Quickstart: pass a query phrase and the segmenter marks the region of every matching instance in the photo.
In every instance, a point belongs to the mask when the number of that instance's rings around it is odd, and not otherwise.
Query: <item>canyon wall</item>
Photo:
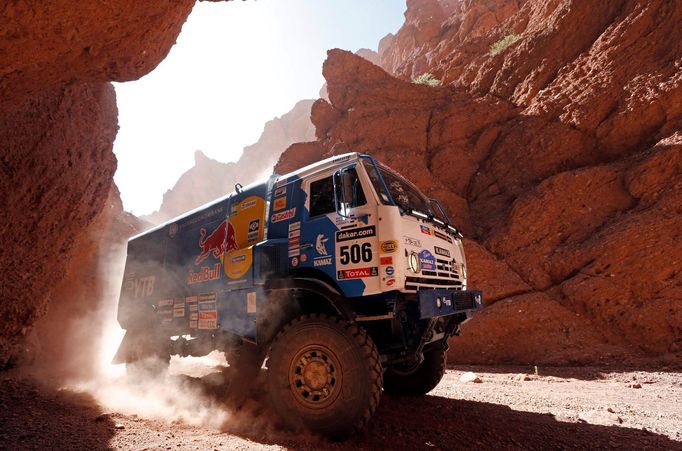
[[[114,89],[108,81],[134,80],[152,70],[168,53],[193,5],[194,0],[182,0],[175,2],[139,2],[127,1],[87,4],[55,0],[41,3],[39,8],[24,2],[5,2],[0,17],[0,87],[0,206],[5,217],[0,230],[0,263],[3,270],[0,285],[3,300],[0,304],[0,368],[11,366],[26,353],[25,339],[35,321],[45,314],[58,286],[64,279],[82,249],[83,237],[107,203],[117,162],[111,150],[117,127],[117,113]]]
[[[682,70],[682,3],[662,1],[464,1],[410,0],[404,27],[379,45],[380,68],[348,52],[331,50],[323,68],[329,100],[318,100],[311,109],[318,141],[292,145],[282,156],[275,170],[284,172],[331,155],[356,150],[370,153],[415,181],[428,194],[441,199],[467,237],[465,241],[472,285],[484,290],[487,308],[462,327],[462,335],[452,340],[451,361],[473,363],[567,364],[572,363],[679,361],[682,351]],[[440,86],[411,83],[424,72],[432,74]]]

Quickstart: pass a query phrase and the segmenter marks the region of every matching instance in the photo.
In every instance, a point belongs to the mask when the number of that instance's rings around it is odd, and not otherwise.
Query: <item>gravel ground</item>
[[[206,421],[206,411],[190,411],[183,417],[164,418],[162,413],[139,415],[108,408],[89,394],[49,388],[11,373],[5,373],[0,381],[0,449],[283,449],[614,449],[682,450],[682,373],[670,371],[637,371],[590,368],[539,368],[536,375],[534,368],[488,367],[457,367],[449,370],[440,385],[428,396],[416,399],[384,396],[375,417],[366,432],[345,442],[331,443],[317,437],[290,433],[282,430],[270,414],[257,381],[247,390],[235,390],[229,394],[229,383],[220,372],[199,378],[176,376],[184,385],[175,384],[167,390],[189,390],[211,399],[209,414],[222,415],[220,424]],[[481,382],[461,382],[460,377],[467,372],[473,372]]]

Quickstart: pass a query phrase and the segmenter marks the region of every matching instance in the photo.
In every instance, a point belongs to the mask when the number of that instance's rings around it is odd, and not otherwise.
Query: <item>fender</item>
[[[350,322],[354,322],[356,317],[355,313],[352,309],[347,300],[337,289],[327,282],[315,278],[297,277],[285,278],[270,279],[266,282],[264,288],[269,291],[278,290],[295,290],[312,292],[321,296],[328,300],[330,304],[341,317]]]

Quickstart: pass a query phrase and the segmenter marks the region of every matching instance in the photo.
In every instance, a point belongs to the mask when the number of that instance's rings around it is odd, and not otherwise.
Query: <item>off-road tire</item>
[[[275,338],[269,351],[267,379],[267,387],[273,409],[288,426],[295,430],[307,430],[336,439],[345,438],[364,429],[373,415],[379,403],[382,391],[383,372],[376,346],[365,330],[338,317],[322,314],[302,315],[286,325]]]
[[[384,375],[384,390],[387,394],[402,396],[423,396],[435,388],[441,380],[445,372],[447,357],[447,353],[441,348],[437,348],[424,353],[424,360],[420,365],[413,369],[404,369],[399,367],[387,369]]]

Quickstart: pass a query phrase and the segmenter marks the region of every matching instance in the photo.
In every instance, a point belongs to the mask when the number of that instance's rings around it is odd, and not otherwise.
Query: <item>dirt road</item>
[[[5,374],[0,387],[0,448],[13,449],[107,449],[320,449],[621,449],[682,450],[682,373],[672,371],[662,372],[617,371],[592,368],[539,368],[536,376],[533,368],[456,367],[449,370],[441,384],[428,396],[419,399],[384,397],[374,419],[364,434],[341,443],[330,443],[315,437],[283,432],[272,418],[257,382],[250,391],[232,389],[228,395],[223,389],[226,375],[214,374],[198,378],[184,378],[185,387],[196,387],[215,401],[225,415],[219,427],[208,427],[109,411],[88,395],[47,388],[9,373]],[[460,376],[467,371],[474,371],[482,382],[460,382]]]

